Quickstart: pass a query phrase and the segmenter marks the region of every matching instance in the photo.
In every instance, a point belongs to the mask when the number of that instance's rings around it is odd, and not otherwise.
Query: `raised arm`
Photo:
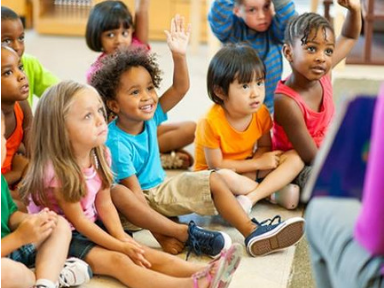
[[[184,97],[188,90],[190,85],[188,68],[186,58],[186,54],[191,28],[189,24],[185,31],[184,22],[184,18],[177,15],[171,20],[171,31],[165,31],[167,38],[167,43],[171,51],[174,64],[173,85],[160,97],[160,101],[164,114],[170,110]]]
[[[232,32],[235,25],[240,24],[239,19],[235,15],[233,11],[235,7],[234,0],[215,0],[213,2],[208,15],[208,21],[210,25],[212,31],[218,39],[222,42],[226,42],[229,38]]]
[[[295,6],[294,1],[290,0],[272,0],[275,12],[275,15],[272,22],[272,26],[273,35],[274,33],[276,39],[280,40],[282,44],[284,40],[284,32],[288,23],[293,16],[297,15],[297,11],[295,10]]]
[[[150,1],[148,0],[136,0],[135,7],[136,7],[135,12],[135,35],[140,41],[141,43],[148,44],[149,19],[149,5]]]
[[[332,67],[334,67],[346,57],[352,49],[355,44],[356,43],[361,31],[362,22],[361,17],[361,11],[360,0],[338,0],[338,4],[344,7],[348,10],[346,18],[342,28],[342,31],[336,42],[335,50],[332,57]]]

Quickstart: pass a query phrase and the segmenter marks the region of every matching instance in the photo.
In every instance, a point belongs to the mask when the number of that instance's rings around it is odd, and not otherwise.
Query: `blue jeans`
[[[384,288],[384,281],[380,271],[384,264],[384,257],[372,257],[353,237],[354,226],[361,206],[361,203],[354,199],[323,197],[325,198],[314,198],[307,208],[305,216],[306,220],[306,232],[308,240],[310,246],[311,260],[316,282],[318,288],[369,288]]]

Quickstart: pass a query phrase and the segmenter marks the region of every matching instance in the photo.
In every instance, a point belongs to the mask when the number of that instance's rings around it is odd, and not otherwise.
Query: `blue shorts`
[[[92,248],[93,248],[98,245],[87,238],[87,237],[78,232],[79,231],[74,230],[72,233],[72,239],[70,243],[68,255],[70,257],[75,257],[84,260],[84,259]],[[107,233],[108,233],[107,229],[106,228],[100,220],[96,220],[95,223],[98,226]],[[128,231],[124,231],[127,233],[131,235],[132,237],[132,233]]]
[[[35,265],[36,256],[37,252],[35,245],[31,244],[27,244],[14,251],[10,253],[7,257],[17,262],[23,263],[23,264],[29,268],[33,268]]]

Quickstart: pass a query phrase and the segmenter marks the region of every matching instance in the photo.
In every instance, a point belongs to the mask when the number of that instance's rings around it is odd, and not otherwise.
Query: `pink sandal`
[[[207,268],[192,275],[193,280],[194,288],[198,288],[198,280],[204,277],[207,277],[210,284],[209,288],[224,288],[228,287],[232,279],[232,277],[239,265],[241,259],[242,251],[242,246],[236,243],[231,246],[227,251],[221,251],[221,257],[211,262]],[[212,268],[215,264],[219,266],[214,277],[210,273]]]

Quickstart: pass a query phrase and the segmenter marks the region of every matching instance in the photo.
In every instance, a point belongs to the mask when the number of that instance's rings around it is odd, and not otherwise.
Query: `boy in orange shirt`
[[[224,177],[228,185],[235,185],[234,190],[238,194],[237,198],[246,212],[250,213],[252,207],[260,200],[268,197],[271,202],[279,204],[288,209],[295,209],[299,199],[299,187],[291,183],[303,168],[304,164],[294,150],[285,152],[279,151],[271,151],[271,135],[272,121],[267,108],[263,103],[265,98],[265,70],[264,65],[254,50],[246,46],[234,45],[228,45],[221,49],[213,58],[208,69],[207,84],[209,97],[215,103],[204,117],[198,122],[195,141],[195,170],[216,169],[227,168],[247,177],[236,176],[224,169],[219,171]]]

